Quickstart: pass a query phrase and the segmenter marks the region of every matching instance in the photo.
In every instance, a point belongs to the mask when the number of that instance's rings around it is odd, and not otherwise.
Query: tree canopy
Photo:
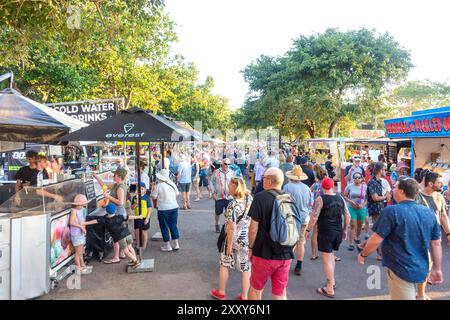
[[[404,49],[388,34],[379,35],[373,30],[364,29],[345,32],[334,29],[328,29],[324,33],[302,36],[294,40],[292,48],[281,57],[262,56],[245,68],[243,75],[250,88],[247,100],[239,115],[239,122],[247,126],[265,126],[269,123],[274,124],[285,135],[295,134],[301,136],[305,132],[311,137],[322,135],[334,136],[336,129],[343,120],[358,119],[378,114],[383,110],[382,98],[385,91],[405,78],[412,66],[409,52]]]
[[[164,113],[192,124],[195,115],[203,117],[205,130],[218,123],[228,126],[230,115],[228,109],[228,102],[225,98],[212,94],[213,84],[212,79],[206,79],[204,83],[200,83],[197,70],[193,64],[188,62],[181,56],[174,56],[171,51],[172,45],[177,39],[174,29],[175,24],[164,11],[164,2],[160,0],[61,0],[46,0],[44,1],[9,1],[0,5],[0,73],[11,69],[15,75],[15,85],[23,94],[43,103],[58,102],[83,99],[95,99],[125,97],[125,107],[137,105],[143,108]]]

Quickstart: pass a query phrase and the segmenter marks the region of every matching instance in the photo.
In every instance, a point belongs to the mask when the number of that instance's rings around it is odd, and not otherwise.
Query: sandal
[[[224,300],[226,299],[226,295],[224,294],[220,294],[218,290],[215,289],[210,292],[210,293],[213,298],[220,300]]]
[[[319,288],[315,291],[319,294],[329,298],[334,298],[335,296],[331,294],[330,294],[326,291],[326,287],[321,287],[323,288]]]
[[[133,265],[131,265],[132,269],[135,269],[140,266],[141,262],[140,264],[139,260],[135,260],[137,261],[133,262]]]
[[[377,256],[376,260],[378,261],[382,261],[382,257],[381,256]]]
[[[335,256],[335,262],[340,262],[342,259],[339,257]]]
[[[119,256],[119,259],[123,260],[127,258],[126,256]]]
[[[354,251],[355,250],[355,246],[353,245],[349,245],[348,250],[349,251]]]
[[[310,257],[310,260],[316,260],[320,257],[318,256],[314,256],[316,257]]]
[[[118,261],[114,261],[110,259],[111,260],[106,260],[102,262],[105,264],[117,264],[121,262],[120,260]]]
[[[248,300],[249,299],[244,299],[242,298],[242,294],[240,292],[237,297],[237,300]]]

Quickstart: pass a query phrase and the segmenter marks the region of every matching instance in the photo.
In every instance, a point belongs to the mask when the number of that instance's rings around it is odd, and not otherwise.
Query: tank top
[[[323,206],[318,219],[318,229],[319,233],[324,234],[334,234],[343,232],[343,222],[342,217],[345,212],[345,205],[344,201],[340,195],[322,195]]]
[[[116,214],[118,215],[122,215],[126,220],[127,218],[127,213],[125,208],[125,204],[127,197],[127,190],[124,184],[115,184],[110,194],[113,197],[117,199],[118,199],[118,189],[121,188],[124,190],[124,202],[123,206],[117,206],[117,210]]]
[[[81,224],[85,222],[84,210],[82,209],[74,209],[72,210],[76,211],[77,217],[77,221],[75,221],[79,224]],[[71,236],[78,236],[82,235],[82,232],[80,228],[79,227],[71,226],[70,227],[70,232]]]

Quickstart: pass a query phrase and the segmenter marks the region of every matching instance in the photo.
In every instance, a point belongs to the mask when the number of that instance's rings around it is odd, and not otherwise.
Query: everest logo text
[[[138,138],[143,137],[145,133],[144,132],[138,133],[130,133],[130,131],[134,129],[135,125],[134,123],[128,123],[123,126],[123,128],[125,133],[109,133],[104,136],[109,139],[112,138],[116,139],[131,138]]]

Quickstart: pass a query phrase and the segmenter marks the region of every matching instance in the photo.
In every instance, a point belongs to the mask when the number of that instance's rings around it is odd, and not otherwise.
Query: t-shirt
[[[311,212],[314,201],[313,194],[308,186],[301,182],[290,182],[283,187],[283,192],[291,194],[291,195],[295,201],[297,207],[300,213],[301,224],[305,224],[309,222],[309,216]]]
[[[270,157],[270,159],[269,157],[265,163],[264,162],[264,167],[265,167],[269,168],[274,167],[278,168],[280,164],[279,160],[278,159],[274,157]]]
[[[357,186],[354,184],[350,184],[346,186],[345,192],[349,191],[349,198],[354,202],[357,204],[360,204],[365,202],[367,198],[367,186],[363,184]]]
[[[38,177],[40,173],[40,171],[36,169],[30,169],[32,170],[31,183],[32,186],[36,186],[38,182]],[[47,169],[44,169],[41,174],[42,174],[42,179],[47,180],[45,179],[49,179],[49,176],[46,170]]]
[[[330,161],[326,161],[325,164],[325,168],[327,171],[328,177],[333,178],[334,178],[335,174],[334,172],[334,168],[332,166],[332,162]]]
[[[117,242],[123,239],[129,235],[130,235],[130,233],[127,225],[122,222],[127,221],[127,218],[125,218],[121,215],[116,215],[111,218],[106,218],[105,222],[105,226],[107,230],[110,234],[113,239],[114,242]]]
[[[269,235],[270,229],[270,222],[272,215],[273,205],[275,197],[265,190],[255,195],[248,214],[252,219],[259,223],[259,226],[253,249],[253,255],[260,258],[268,260],[289,260],[294,258],[293,248],[283,248],[280,244],[273,242]],[[276,191],[281,194],[281,191]]]
[[[178,172],[180,176],[179,182],[182,183],[191,183],[192,181],[192,168],[190,164],[188,162],[184,161],[178,165]]]
[[[254,169],[255,173],[255,181],[262,181],[262,177],[264,173],[265,168],[264,167],[261,163],[261,162],[258,161],[255,165]]]
[[[147,209],[152,208],[152,202],[149,196],[147,194],[142,196],[141,197],[141,208],[142,206],[141,212],[144,219],[148,218],[149,210]],[[139,207],[138,205],[135,209],[135,215],[138,216],[139,216]],[[132,199],[132,206],[136,201],[136,197],[135,195]]]
[[[429,258],[428,253],[430,249],[430,241],[435,240],[440,240],[440,228],[433,212],[428,208],[418,204],[414,201],[404,201],[399,204],[386,207],[378,220],[373,227],[373,231],[384,239],[382,243],[383,261],[383,265],[393,271],[397,276],[406,281],[412,283],[423,283],[426,279],[429,269]]]
[[[20,168],[18,172],[17,172],[15,176],[15,180],[20,180],[22,184],[23,183],[29,182],[31,185],[31,182],[35,173],[36,169],[32,169],[28,166],[23,166],[25,167]]]
[[[383,201],[379,201],[377,202],[373,201],[372,196],[374,194],[376,194],[381,197],[384,195],[383,190],[382,182],[374,177],[369,181],[367,189],[368,195],[368,209],[369,215],[377,215],[381,214],[382,211],[384,207],[384,203]]]
[[[315,178],[314,172],[305,165],[301,165],[301,167],[303,171],[308,177],[308,179],[303,181],[302,182],[308,186],[309,187],[310,187],[314,184],[316,179]]]

